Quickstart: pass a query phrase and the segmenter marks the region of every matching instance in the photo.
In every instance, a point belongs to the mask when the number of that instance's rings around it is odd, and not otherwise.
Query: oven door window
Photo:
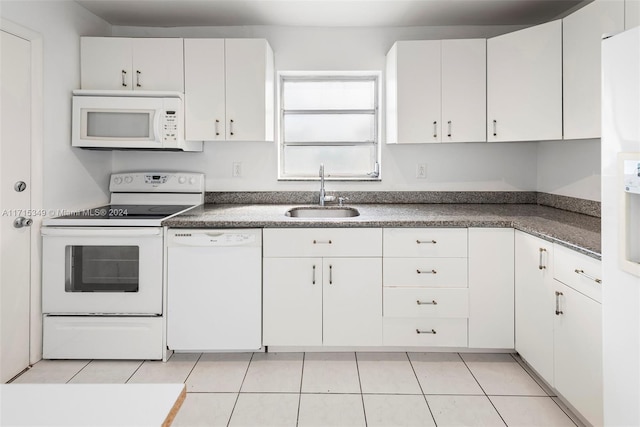
[[[66,246],[66,269],[65,292],[139,292],[139,246]]]

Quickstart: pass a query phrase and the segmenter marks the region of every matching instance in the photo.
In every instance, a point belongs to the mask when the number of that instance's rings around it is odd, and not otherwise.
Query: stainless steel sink
[[[297,218],[346,218],[359,216],[360,214],[358,210],[350,207],[332,206],[310,206],[306,207],[297,207],[289,209],[285,214],[287,216]]]

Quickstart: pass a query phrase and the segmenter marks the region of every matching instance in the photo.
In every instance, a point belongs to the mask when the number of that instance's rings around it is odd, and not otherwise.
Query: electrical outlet
[[[232,176],[235,177],[241,177],[242,175],[242,167],[241,162],[233,162],[232,167]]]
[[[419,179],[426,179],[427,175],[427,166],[425,163],[421,163],[416,165],[416,178]]]

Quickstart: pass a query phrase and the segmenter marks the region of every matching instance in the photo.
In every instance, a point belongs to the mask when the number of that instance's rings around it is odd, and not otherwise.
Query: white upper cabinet
[[[492,38],[487,40],[487,141],[523,141],[556,140],[562,139],[562,65],[561,20],[550,22]]]
[[[563,19],[563,102],[564,124],[564,139],[599,138],[601,134],[601,47],[602,35],[620,32],[624,30],[624,0],[596,0]]]
[[[460,40],[442,40],[442,123],[441,142],[486,142],[486,39],[462,39]]]
[[[272,141],[274,137],[274,65],[273,52],[265,39],[185,39],[185,124],[186,140],[199,140]]]
[[[111,90],[132,90],[173,91],[184,92],[183,51],[183,42],[181,38],[129,38],[107,37],[81,37],[81,89]]]
[[[185,139],[191,141],[226,140],[225,85],[225,39],[184,39],[185,104]]]
[[[486,140],[484,125],[486,116],[486,87],[485,83],[486,67],[485,57],[486,42],[483,38],[472,40],[444,40],[400,41],[395,43],[387,54],[386,84],[387,92],[387,143],[473,142]]]

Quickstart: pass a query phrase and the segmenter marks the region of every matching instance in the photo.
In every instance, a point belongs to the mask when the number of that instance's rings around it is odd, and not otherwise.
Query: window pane
[[[375,108],[375,82],[371,80],[320,81],[286,80],[284,84],[284,110],[335,110],[347,109],[370,110]]]
[[[315,141],[324,142],[349,142],[374,141],[375,120],[373,114],[292,114],[284,116],[284,142],[311,142]]]
[[[376,154],[375,145],[359,145],[355,146],[285,146],[284,151],[284,177],[319,177],[319,167],[322,162],[325,166],[325,176],[328,177],[340,175],[345,177],[352,176],[366,177],[368,173],[372,172]]]

